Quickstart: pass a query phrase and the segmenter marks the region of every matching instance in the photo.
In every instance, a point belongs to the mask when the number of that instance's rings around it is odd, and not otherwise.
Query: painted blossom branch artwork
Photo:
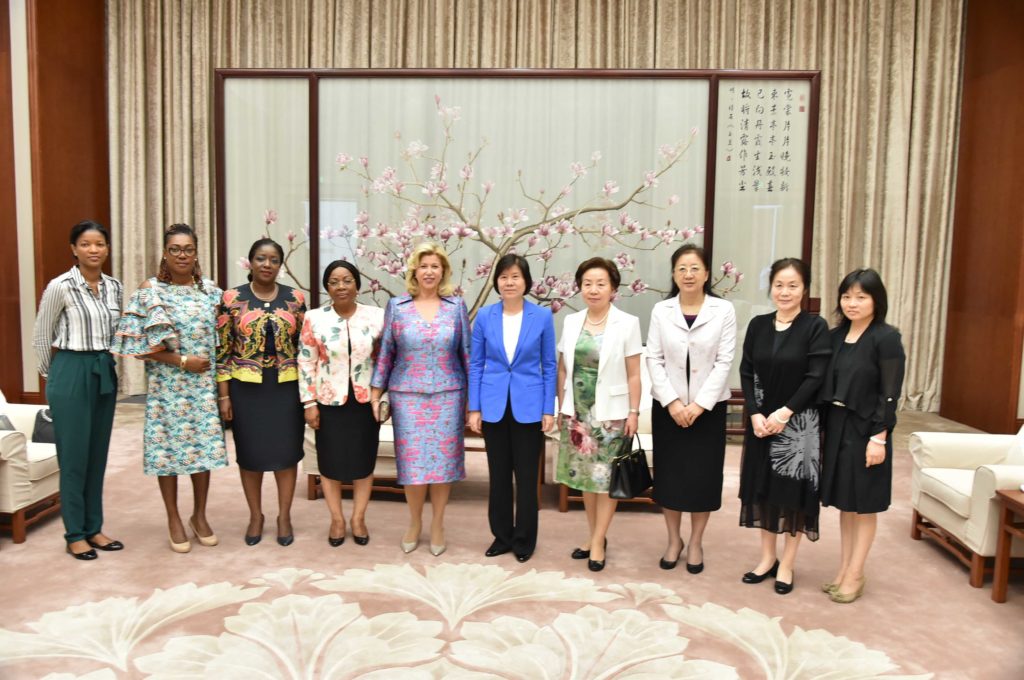
[[[319,232],[322,252],[326,242],[350,254],[364,278],[363,291],[381,305],[388,297],[404,293],[405,267],[413,246],[426,239],[443,245],[451,261],[456,294],[464,297],[472,319],[493,291],[489,277],[499,258],[512,252],[528,259],[534,279],[528,298],[553,310],[582,308],[572,272],[556,265],[556,253],[567,250],[578,261],[596,254],[607,255],[620,269],[622,281],[618,294],[621,298],[668,292],[656,284],[668,279],[668,263],[657,282],[637,270],[637,254],[657,250],[665,258],[679,243],[702,240],[703,225],[674,225],[666,213],[681,199],[667,188],[699,131],[694,127],[685,138],[667,141],[651,151],[652,163],[641,175],[626,177],[603,165],[601,150],[592,151],[588,158],[564,159],[565,169],[559,186],[535,187],[528,170],[510,166],[507,176],[486,175],[478,169],[489,147],[486,138],[466,148],[455,133],[463,115],[461,106],[449,106],[436,94],[433,103],[440,142],[432,147],[418,139],[406,142],[399,130],[393,134],[402,149],[395,158],[375,159],[351,149],[336,153],[336,169],[358,182],[364,202],[351,224],[325,225]],[[285,260],[282,273],[308,292],[316,281],[302,281],[288,264],[294,257],[308,258],[308,225],[297,231],[279,226],[277,211],[270,207],[264,213],[265,233],[285,246]],[[717,293],[726,295],[736,290],[745,276],[732,261],[726,261],[715,270],[712,282]],[[581,180],[589,175],[599,177],[597,192],[580,190]],[[499,183],[507,184],[502,195],[515,197],[500,203],[496,196]],[[640,210],[655,217],[646,225],[634,216]],[[242,256],[237,265],[246,269],[249,263]]]

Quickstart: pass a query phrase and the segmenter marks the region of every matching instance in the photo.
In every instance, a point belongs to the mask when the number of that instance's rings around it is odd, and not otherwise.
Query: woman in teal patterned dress
[[[638,318],[616,308],[611,302],[620,282],[619,271],[613,262],[603,258],[592,258],[579,265],[575,279],[587,309],[566,317],[561,340],[557,382],[561,419],[561,440],[555,480],[582,492],[589,530],[586,541],[570,555],[575,559],[587,559],[590,571],[599,571],[605,567],[606,535],[618,502],[609,496],[611,459],[622,452],[637,429],[641,391],[640,360],[642,345]]]
[[[145,359],[148,388],[144,437],[144,473],[157,476],[167,515],[171,549],[177,552],[187,552],[192,548],[177,508],[177,475],[191,475],[195,504],[188,523],[199,543],[208,546],[217,545],[217,538],[206,519],[206,506],[210,480],[210,471],[228,465],[222,425],[217,405],[216,375],[213,364],[217,347],[216,314],[222,291],[211,282],[202,278],[197,259],[197,241],[195,233],[188,225],[174,224],[164,232],[164,254],[158,276],[147,281],[135,292],[123,313],[112,350],[116,354]]]

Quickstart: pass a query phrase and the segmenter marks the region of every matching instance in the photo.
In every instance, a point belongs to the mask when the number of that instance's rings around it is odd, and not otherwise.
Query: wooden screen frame
[[[812,256],[814,197],[817,163],[818,124],[820,93],[820,71],[777,70],[675,70],[639,69],[629,70],[590,69],[214,69],[215,205],[217,282],[223,289],[227,283],[227,224],[225,148],[225,83],[228,78],[306,78],[308,82],[309,150],[308,172],[310,273],[320,272],[319,254],[320,208],[318,172],[319,164],[319,83],[321,79],[356,78],[439,78],[594,79],[700,79],[709,81],[709,98],[706,127],[708,139],[704,215],[704,247],[713,260],[715,183],[718,135],[718,104],[720,84],[722,80],[810,80],[810,113],[808,136],[801,258],[810,265]],[[310,306],[319,305],[319,286],[310,286]],[[820,304],[820,300],[808,300],[804,303],[814,312]]]

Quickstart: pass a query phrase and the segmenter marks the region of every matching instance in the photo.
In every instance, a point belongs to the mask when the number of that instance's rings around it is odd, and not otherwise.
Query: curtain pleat
[[[940,394],[959,93],[963,1],[889,0],[445,0],[107,0],[111,181],[116,274],[131,288],[155,272],[163,227],[176,220],[194,224],[201,236],[201,266],[212,275],[215,197],[212,122],[213,68],[713,68],[818,70],[822,71],[814,223],[812,295],[820,296],[825,311],[835,306],[835,286],[845,273],[862,265],[878,268],[889,289],[889,320],[903,330],[908,353],[905,405],[914,409],[937,410]],[[142,390],[141,372],[130,367],[123,387],[132,393]]]

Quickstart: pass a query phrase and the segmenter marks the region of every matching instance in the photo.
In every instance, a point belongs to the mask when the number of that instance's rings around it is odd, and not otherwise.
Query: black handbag
[[[50,409],[41,409],[37,412],[31,441],[37,443],[55,443],[54,425]]]
[[[629,451],[630,441],[624,440],[623,448],[624,452],[612,459],[609,490],[609,497],[617,499],[632,499],[642,494],[652,486],[652,477],[647,462],[646,454],[636,436],[637,448]]]

